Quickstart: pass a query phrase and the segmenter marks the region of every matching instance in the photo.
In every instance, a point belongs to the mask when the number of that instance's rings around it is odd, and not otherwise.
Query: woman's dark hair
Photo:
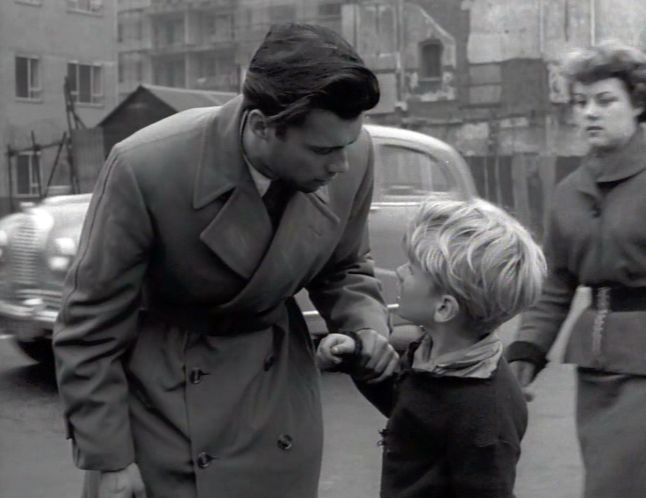
[[[640,49],[615,40],[608,40],[591,47],[577,50],[569,54],[562,64],[563,72],[570,82],[570,88],[575,81],[586,84],[609,78],[618,78],[623,82],[632,102],[635,107],[643,107],[644,111],[638,116],[638,122],[646,121],[646,53]]]
[[[338,34],[330,29],[320,26],[305,24],[288,23],[273,25],[250,61],[243,88],[246,108],[258,108],[277,129],[280,135],[287,127],[301,124],[312,109],[322,109],[330,111],[343,119],[352,119],[377,105],[380,97],[379,85],[376,76],[370,71],[350,44]]]

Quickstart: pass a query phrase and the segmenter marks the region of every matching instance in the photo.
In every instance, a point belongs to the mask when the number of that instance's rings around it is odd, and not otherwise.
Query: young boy
[[[356,382],[368,399],[389,419],[383,437],[381,498],[512,498],[516,465],[520,455],[520,443],[527,425],[527,410],[523,394],[502,355],[503,345],[493,330],[539,298],[547,265],[540,248],[525,229],[504,211],[483,200],[460,200],[449,195],[434,194],[424,202],[410,226],[404,242],[410,262],[396,270],[400,280],[399,315],[422,327],[425,332],[420,341],[412,344],[401,361],[398,374],[383,383]],[[355,344],[351,335],[331,334],[322,341],[318,359],[322,367],[348,363],[342,353],[353,351]]]

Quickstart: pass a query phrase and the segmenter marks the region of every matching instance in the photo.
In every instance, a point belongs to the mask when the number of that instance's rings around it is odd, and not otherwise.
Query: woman
[[[577,365],[577,429],[585,471],[585,498],[644,497],[646,492],[646,276],[646,138],[640,123],[646,119],[646,53],[613,41],[573,54],[563,66],[570,83],[574,115],[591,149],[580,167],[556,186],[550,225],[545,244],[550,266],[550,274],[541,299],[523,318],[517,339],[508,349],[508,359],[521,384],[526,387],[546,363],[546,356],[568,311],[577,285],[589,286],[592,290],[592,303],[577,320],[568,343],[565,361]]]

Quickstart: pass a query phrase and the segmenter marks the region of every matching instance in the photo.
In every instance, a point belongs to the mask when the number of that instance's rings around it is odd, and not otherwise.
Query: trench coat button
[[[198,454],[196,461],[197,464],[200,469],[204,469],[208,467],[214,458],[206,452],[202,452]]]
[[[287,451],[291,450],[293,446],[293,440],[291,436],[287,434],[284,434],[279,436],[277,443],[278,447],[282,450]]]
[[[196,384],[200,383],[202,378],[205,375],[209,375],[207,374],[209,373],[204,371],[199,368],[194,368],[190,371],[189,375],[189,379],[192,384]]]

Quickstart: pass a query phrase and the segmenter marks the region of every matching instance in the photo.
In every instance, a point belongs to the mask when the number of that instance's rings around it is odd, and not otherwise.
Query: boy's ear
[[[267,117],[258,109],[252,109],[248,114],[247,119],[247,123],[249,127],[253,134],[259,138],[264,140],[269,137],[270,129],[271,128],[267,120]]]
[[[450,321],[456,317],[460,311],[460,307],[458,302],[454,296],[447,294],[445,294],[440,297],[435,307],[434,314],[434,320],[439,323],[445,323]]]

